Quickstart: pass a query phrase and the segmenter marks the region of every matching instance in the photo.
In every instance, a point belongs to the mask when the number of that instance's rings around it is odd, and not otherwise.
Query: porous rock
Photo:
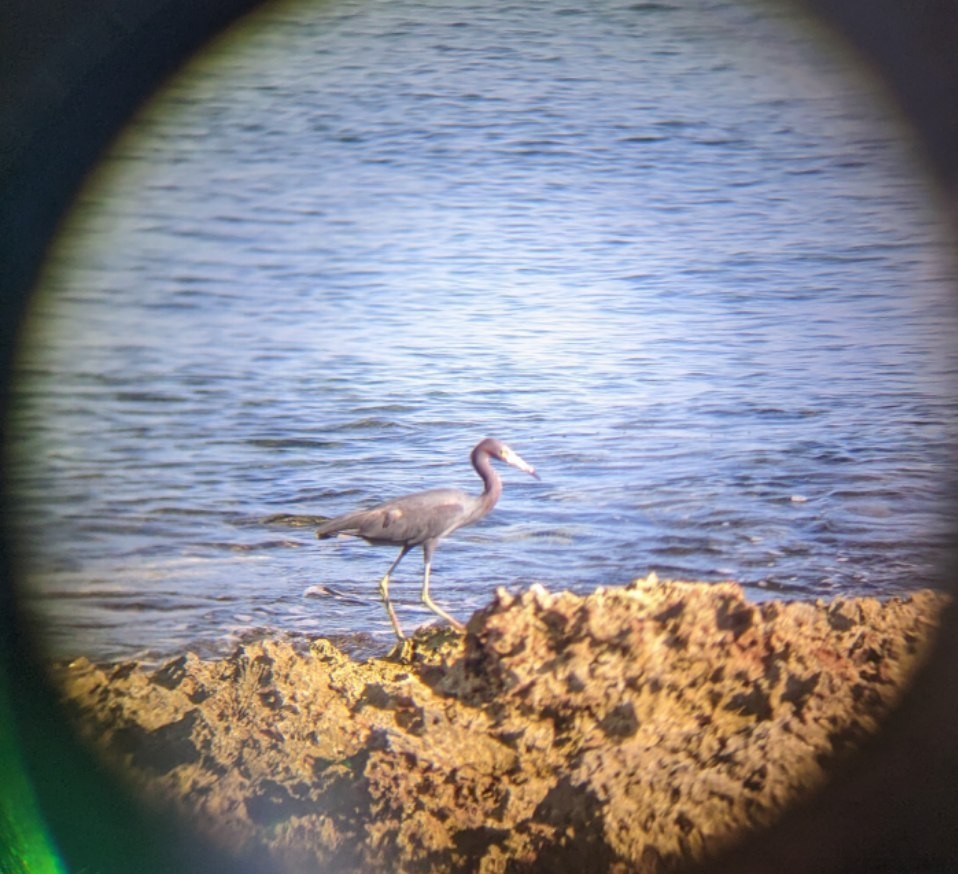
[[[588,596],[548,592],[537,586],[517,597],[500,590],[490,605],[471,619],[466,636],[428,628],[391,657],[355,662],[322,638],[302,654],[288,643],[265,640],[240,647],[228,658],[208,662],[188,653],[156,670],[134,663],[99,667],[82,658],[56,669],[68,705],[83,735],[148,798],[181,810],[212,840],[261,862],[263,870],[543,872],[561,870],[664,872],[707,859],[822,785],[831,769],[876,730],[928,649],[945,597],[926,590],[882,603],[872,599],[751,604],[737,585],[661,582],[652,577],[621,588],[600,589]]]

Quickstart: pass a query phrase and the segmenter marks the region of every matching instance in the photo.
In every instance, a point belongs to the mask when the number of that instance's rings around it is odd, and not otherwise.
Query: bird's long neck
[[[496,503],[501,495],[502,485],[500,477],[492,466],[490,455],[478,446],[473,452],[471,461],[476,471],[483,481],[484,488],[479,500],[483,509],[483,513],[488,512]]]

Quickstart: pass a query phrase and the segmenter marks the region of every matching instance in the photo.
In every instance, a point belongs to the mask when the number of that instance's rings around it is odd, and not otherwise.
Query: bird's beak
[[[539,480],[540,478],[533,466],[528,463],[512,450],[506,450],[503,454],[502,460],[509,464]]]

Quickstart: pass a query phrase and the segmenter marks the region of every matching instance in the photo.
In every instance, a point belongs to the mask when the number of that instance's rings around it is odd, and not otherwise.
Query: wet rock
[[[471,619],[466,636],[428,628],[389,657],[355,663],[326,640],[315,640],[306,655],[270,639],[245,645],[225,659],[207,662],[187,653],[155,671],[138,665],[96,666],[83,659],[56,669],[79,730],[148,797],[177,808],[214,840],[277,871],[321,870],[522,872],[568,870],[663,872],[716,853],[819,787],[839,761],[875,731],[927,651],[945,597],[924,590],[904,599],[750,604],[735,584],[662,583],[652,578],[583,597],[534,587],[518,597],[500,590],[490,605]]]

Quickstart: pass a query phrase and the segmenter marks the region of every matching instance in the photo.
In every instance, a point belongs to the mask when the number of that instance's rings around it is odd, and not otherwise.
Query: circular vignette
[[[5,375],[9,370],[18,322],[52,236],[85,175],[132,112],[176,67],[217,33],[258,4],[247,0],[210,4],[150,0],[102,1],[77,7],[39,0],[6,6],[0,28],[6,89],[0,103],[0,240],[3,267],[0,338]],[[958,663],[958,619],[953,608],[946,616],[934,662],[915,680],[902,706],[882,732],[811,805],[793,811],[779,824],[712,868],[721,871],[813,870],[818,871],[949,870],[958,858],[958,835],[950,825],[958,811],[958,753],[950,729],[958,719],[958,690],[951,681]],[[146,815],[96,768],[63,727],[44,677],[17,625],[10,550],[6,539],[0,542],[0,652],[4,690],[12,698],[3,732],[13,739],[12,767],[22,766],[67,869],[108,871],[237,870],[235,860],[224,860],[183,834],[178,824]],[[849,39],[877,68],[917,130],[949,215],[958,212],[958,58],[953,49],[958,33],[958,8],[945,0],[933,0],[914,7],[883,0],[809,0],[803,5]],[[53,848],[45,868],[24,858],[20,870],[58,870]],[[2,492],[3,519],[15,513]],[[8,400],[4,381],[0,404]]]

